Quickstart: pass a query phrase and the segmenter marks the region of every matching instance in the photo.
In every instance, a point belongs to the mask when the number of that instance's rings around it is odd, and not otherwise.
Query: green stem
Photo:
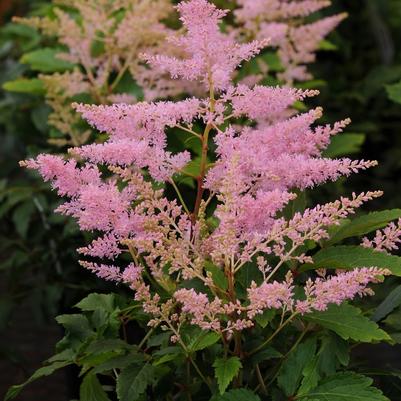
[[[178,187],[172,178],[171,180],[170,178],[170,182],[173,187],[174,188],[181,203],[184,209],[188,215],[192,215],[191,214],[180,191]]]
[[[255,368],[256,372],[256,376],[257,376],[259,383],[260,388],[261,387],[264,394],[267,395],[268,393],[267,389],[265,385],[263,377],[260,371],[259,364],[256,364]]]
[[[206,173],[207,163],[208,144],[210,131],[213,127],[213,123],[208,123],[201,138],[202,144],[202,150],[200,168],[200,173],[197,179],[198,183],[197,190],[197,194],[195,204],[194,211],[192,215],[192,221],[194,224],[198,216],[200,207],[204,191],[203,185],[203,181]],[[212,74],[210,68],[208,70],[209,91],[210,105],[209,109],[211,113],[215,113],[215,105],[216,101],[215,99],[213,79]]]
[[[196,363],[190,355],[188,355],[188,357],[190,361],[200,377],[201,377],[204,382],[208,387],[211,392],[213,392],[213,390],[210,385],[209,382],[203,374],[200,369]]]
[[[124,65],[113,82],[110,86],[109,88],[109,92],[112,93],[121,80],[124,74],[128,68],[130,63],[132,59],[132,55],[130,55],[126,60]]]
[[[150,330],[148,332],[145,336],[141,341],[138,346],[139,349],[141,349],[145,344],[150,337],[153,333],[155,330],[157,326],[155,327],[154,327]]]
[[[278,335],[284,327],[286,327],[298,314],[299,313],[295,312],[282,324],[276,329],[276,331],[261,344],[250,352],[248,355],[250,356],[254,354],[262,349]]]
[[[300,335],[289,351],[282,358],[278,368],[277,368],[276,372],[272,378],[269,382],[267,386],[268,388],[274,382],[278,375],[280,371],[280,368],[283,363],[288,357],[292,352],[294,352],[308,331],[309,329],[309,325],[305,327],[305,328],[301,333]],[[259,385],[258,385],[255,390],[256,392],[259,388]],[[267,379],[267,376],[263,381],[264,383]]]

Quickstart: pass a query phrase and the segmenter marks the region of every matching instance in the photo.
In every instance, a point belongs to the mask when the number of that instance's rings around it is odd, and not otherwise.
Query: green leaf
[[[54,362],[61,362],[59,361],[66,362],[73,362],[74,358],[75,358],[76,354],[73,350],[69,349],[67,349],[57,354],[56,354],[48,359],[47,362],[51,363]]]
[[[215,376],[217,380],[220,394],[223,394],[231,382],[237,375],[242,367],[241,360],[237,357],[231,357],[227,359],[223,358],[216,359],[213,365],[215,369]]]
[[[377,322],[381,320],[389,314],[395,309],[401,305],[401,285],[393,290],[383,301],[377,308],[375,312],[372,317],[372,321],[373,320]]]
[[[85,375],[85,377],[80,387],[80,401],[111,401],[102,387],[96,375],[92,374]]]
[[[361,310],[353,306],[346,304],[341,305],[330,305],[326,311],[320,312],[314,312],[304,315],[303,318],[308,321],[312,322],[333,331],[345,340],[351,339],[356,341],[365,342],[379,341],[386,340],[391,340],[388,334],[379,328],[377,324],[361,314]]]
[[[137,354],[129,354],[127,355],[120,355],[108,360],[101,364],[95,367],[92,372],[95,374],[99,373],[103,373],[115,369],[123,369],[134,363],[139,363],[137,362],[143,361],[143,355]]]
[[[391,85],[387,85],[386,87],[387,93],[390,99],[393,101],[401,104],[401,82],[399,82],[399,83]]]
[[[34,78],[32,79],[21,78],[16,80],[7,82],[3,84],[3,89],[7,91],[12,92],[22,93],[36,95],[42,95],[46,93],[45,88],[43,82],[39,79]]]
[[[79,363],[82,368],[80,374],[80,376],[84,375],[87,371],[94,367],[99,366],[107,362],[108,361],[112,360],[117,356],[121,356],[122,352],[121,350],[116,350],[118,351],[108,351],[101,353],[93,354],[89,354],[86,356],[79,359]]]
[[[284,70],[283,66],[277,52],[265,52],[259,57],[264,60],[269,67],[269,71],[272,72],[280,72]]]
[[[49,126],[48,122],[49,116],[52,110],[47,104],[41,104],[31,110],[31,118],[37,130],[41,132],[47,134],[48,130],[49,130]]]
[[[253,355],[250,360],[252,365],[254,365],[270,359],[281,358],[283,357],[282,353],[281,353],[272,347],[268,347]]]
[[[95,38],[92,43],[90,48],[91,56],[95,58],[100,56],[105,53],[105,49],[106,49],[104,40],[102,40],[102,37],[104,37],[104,33],[100,31],[99,30],[96,34],[98,38]]]
[[[325,248],[313,255],[314,264],[306,264],[301,267],[299,271],[305,271],[313,269],[325,268],[332,269],[344,269],[349,270],[362,267],[374,267],[385,268],[391,271],[392,275],[401,276],[401,257],[396,256],[381,252],[379,252],[369,248],[365,248],[361,246],[332,246],[334,247]]]
[[[218,333],[212,332],[200,332],[198,336],[195,338],[193,338],[188,346],[188,350],[191,352],[194,352],[202,350],[214,344],[220,339],[220,335]]]
[[[141,395],[145,392],[146,388],[154,381],[154,377],[155,369],[152,365],[148,364],[141,366],[136,365],[138,364],[134,364],[129,366],[123,370],[118,377],[117,382],[117,396],[120,401],[135,401],[139,399]]]
[[[271,322],[277,313],[277,310],[275,309],[267,309],[261,314],[257,314],[255,317],[256,322],[263,328],[264,328],[269,324],[267,323]]]
[[[349,346],[347,342],[334,333],[332,332],[328,332],[327,335],[322,338],[321,346],[318,353],[319,357],[319,371],[326,376],[335,374],[339,366],[339,364],[343,366],[348,366],[350,358]]]
[[[74,65],[67,61],[61,59],[56,56],[61,53],[60,49],[47,48],[43,48],[24,54],[20,61],[24,64],[29,64],[32,70],[49,73],[54,72],[63,72],[67,70],[71,70],[74,66]]]
[[[327,245],[331,245],[339,242],[346,238],[363,235],[384,227],[390,222],[401,217],[401,209],[393,209],[391,210],[387,210],[370,213],[366,215],[359,217],[349,221],[338,230],[326,243]]]
[[[302,372],[303,377],[300,388],[298,390],[297,395],[308,393],[312,389],[316,387],[320,379],[319,364],[320,360],[319,356],[316,356],[310,360],[304,368]]]
[[[294,395],[299,385],[302,378],[302,372],[310,361],[314,356],[316,351],[316,339],[311,338],[298,346],[288,357],[282,365],[277,381],[278,385],[288,397]]]
[[[217,395],[213,397],[210,401],[260,401],[260,398],[255,394],[251,391],[246,389],[235,389],[229,391],[222,395]]]
[[[190,174],[194,176],[199,176],[201,167],[201,164],[202,158],[199,156],[191,160],[182,170],[184,172],[188,174]],[[206,160],[207,164],[210,164],[210,160],[208,159]]]
[[[105,353],[103,352],[122,350],[126,350],[131,348],[135,349],[134,346],[130,345],[126,342],[120,339],[107,339],[103,340],[98,340],[91,343],[86,349],[86,353],[94,354]]]
[[[373,380],[367,377],[350,372],[348,373],[340,373],[326,379],[317,387],[309,392],[306,396],[300,397],[300,400],[311,401],[391,401],[381,393],[382,392],[372,386]]]
[[[35,205],[30,201],[26,201],[20,205],[14,210],[12,218],[16,229],[19,235],[23,238],[25,238],[27,233],[32,215],[36,209]]]
[[[389,315],[387,317],[383,322],[385,324],[386,330],[388,330],[390,335],[393,337],[395,335],[399,336],[401,329],[401,310],[399,307],[398,309]],[[398,339],[397,337],[397,341],[398,343]]]
[[[361,147],[365,141],[365,134],[355,133],[348,133],[334,136],[331,140],[330,144],[327,149],[323,152],[324,157],[333,158],[346,155],[357,153],[361,150]]]
[[[7,392],[3,401],[7,401],[15,398],[21,391],[25,386],[34,381],[42,377],[48,376],[52,374],[57,370],[64,367],[72,363],[66,361],[59,361],[53,363],[50,365],[43,367],[39,369],[25,382],[19,385],[15,385],[11,387]]]
[[[172,361],[177,360],[183,360],[184,358],[184,354],[167,354],[158,359],[154,362],[153,361],[153,366],[159,366]]]
[[[61,315],[56,317],[56,321],[60,324],[71,334],[75,336],[80,339],[84,339],[93,334],[93,331],[90,326],[88,319],[84,315],[76,314],[71,314],[69,315]]]
[[[335,44],[327,40],[321,40],[319,44],[319,48],[320,50],[331,51],[337,50],[338,48]]]
[[[115,310],[115,298],[114,294],[105,294],[91,293],[87,297],[83,299],[77,304],[75,306],[83,311],[94,311],[100,309],[104,310],[111,313]]]
[[[205,270],[209,273],[211,274],[214,284],[218,287],[224,291],[226,291],[228,287],[228,281],[222,269],[210,262],[206,261],[205,264]]]

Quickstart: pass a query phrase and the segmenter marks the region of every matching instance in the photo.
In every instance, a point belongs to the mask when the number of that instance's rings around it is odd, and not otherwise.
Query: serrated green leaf
[[[48,73],[55,72],[63,72],[67,70],[71,70],[74,66],[74,65],[67,61],[61,59],[56,56],[61,53],[60,49],[47,48],[43,48],[24,54],[21,59],[21,63],[25,64],[29,64],[32,70]]]
[[[330,305],[326,311],[320,312],[314,312],[304,315],[303,318],[308,321],[312,322],[333,331],[345,340],[351,339],[356,341],[365,342],[379,341],[386,340],[391,340],[388,334],[379,328],[377,324],[363,315],[360,309],[347,304],[343,304],[341,305]]]
[[[316,356],[310,360],[304,368],[302,372],[303,378],[300,386],[297,393],[297,396],[308,393],[312,389],[316,387],[320,379],[319,366],[319,360],[320,360],[319,356]]]
[[[110,313],[114,312],[115,306],[115,298],[114,294],[106,294],[92,293],[75,305],[75,306],[83,311],[95,311],[99,309],[102,309]]]
[[[401,285],[395,288],[383,301],[377,308],[371,319],[377,322],[381,320],[389,314],[395,309],[401,305]]]
[[[7,91],[12,92],[22,93],[36,95],[41,95],[45,94],[45,88],[43,82],[39,79],[34,78],[32,79],[21,78],[13,81],[8,81],[3,84],[3,89]]]
[[[305,271],[313,269],[325,268],[332,269],[342,269],[349,270],[362,267],[375,267],[384,268],[390,270],[393,275],[401,276],[401,257],[396,256],[381,252],[379,252],[369,248],[365,248],[361,246],[332,246],[321,250],[314,255],[313,258],[314,263],[301,266],[300,271]]]
[[[82,384],[81,382],[80,391],[80,401],[111,401],[102,387],[96,375],[94,374],[89,374],[84,377]]]
[[[326,242],[326,245],[332,245],[350,237],[359,236],[363,235],[384,227],[390,222],[401,217],[401,209],[394,209],[390,210],[387,210],[375,212],[370,213],[366,215],[348,221],[348,223],[344,225]]]
[[[54,362],[72,362],[74,359],[76,355],[76,354],[73,350],[69,349],[68,349],[56,354],[48,359],[47,362],[51,363]]]
[[[341,156],[352,154],[360,152],[361,147],[365,141],[365,134],[355,133],[347,133],[332,137],[330,144],[327,149],[323,153],[323,157],[335,158]]]
[[[292,352],[285,361],[282,366],[277,381],[278,385],[288,397],[294,395],[299,385],[302,378],[302,372],[310,361],[314,356],[316,351],[316,339],[311,338],[298,346],[295,351]]]
[[[56,321],[60,324],[70,333],[76,336],[81,339],[85,338],[93,333],[93,331],[90,326],[88,319],[84,315],[76,314],[71,314],[69,315],[61,315],[56,317]]]
[[[334,376],[328,378],[322,382],[319,386],[312,390],[305,396],[300,397],[299,400],[312,401],[391,401],[381,393],[382,392],[372,386],[373,380],[367,377],[349,372],[350,373],[340,373]]]
[[[121,350],[116,350],[118,351],[107,351],[102,353],[92,354],[88,354],[87,356],[80,358],[79,363],[81,366],[82,364],[82,369],[80,373],[80,376],[84,375],[88,370],[94,367],[99,366],[105,363],[110,360],[114,359],[116,356],[120,356],[122,352]]]
[[[188,350],[191,352],[194,352],[202,350],[214,344],[220,339],[220,335],[218,333],[212,332],[202,332],[195,338],[193,338],[188,346]]]
[[[145,392],[146,388],[154,381],[154,377],[155,369],[152,365],[148,364],[141,366],[135,364],[129,366],[122,370],[117,380],[117,394],[119,401],[135,401],[139,399],[141,395]]]
[[[115,369],[123,369],[135,363],[143,363],[144,361],[143,355],[139,354],[131,354],[127,355],[120,355],[108,360],[101,364],[95,367],[92,372],[95,374],[99,373],[103,373]]]
[[[231,357],[227,359],[223,358],[216,359],[213,365],[215,369],[215,376],[217,380],[220,394],[223,394],[231,382],[237,375],[242,367],[241,360],[237,357]]]
[[[34,381],[40,378],[53,374],[55,371],[71,364],[70,362],[66,361],[59,361],[51,364],[52,365],[45,366],[39,369],[25,382],[19,385],[15,385],[9,388],[5,396],[4,401],[7,401],[15,398],[21,391],[25,386]]]
[[[213,397],[210,401],[260,401],[260,399],[256,394],[249,390],[245,389],[234,389],[229,391],[222,395],[217,395]]]

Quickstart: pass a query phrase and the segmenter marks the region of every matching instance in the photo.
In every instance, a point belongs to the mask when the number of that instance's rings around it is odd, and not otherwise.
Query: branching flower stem
[[[281,331],[283,329],[290,323],[292,322],[295,317],[299,315],[299,313],[298,312],[294,312],[288,319],[284,321],[284,323],[279,326],[273,334],[269,337],[261,344],[257,347],[250,351],[248,354],[250,356],[256,353],[261,350],[275,338]]]

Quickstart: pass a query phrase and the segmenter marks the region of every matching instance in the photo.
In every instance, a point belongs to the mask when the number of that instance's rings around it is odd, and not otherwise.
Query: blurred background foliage
[[[32,330],[39,326],[49,324],[56,315],[79,300],[92,289],[106,289],[107,285],[103,281],[98,280],[78,266],[75,250],[83,240],[74,222],[59,215],[54,215],[53,211],[59,201],[39,178],[19,168],[18,161],[43,151],[50,152],[55,150],[47,143],[49,135],[47,120],[50,110],[39,93],[34,89],[29,93],[0,91],[0,221],[0,336],[9,334],[16,328],[21,305],[28,310],[27,314],[30,318]],[[29,70],[29,66],[20,62],[21,55],[43,46],[43,40],[34,29],[9,22],[13,15],[44,14],[50,2],[23,0],[0,2],[0,19],[3,23],[0,33],[0,85],[23,76],[28,77],[35,73]],[[11,362],[22,368],[27,362],[23,344],[2,342],[0,344],[0,357],[6,364]],[[10,377],[8,385],[15,380]],[[6,389],[2,387],[0,394]]]
[[[52,213],[58,201],[37,177],[19,168],[18,161],[41,152],[54,152],[55,148],[48,144],[49,128],[47,121],[50,109],[45,105],[41,88],[34,85],[30,88],[30,94],[18,92],[18,88],[13,91],[1,90],[0,95],[0,278],[1,282],[0,309],[0,334],[12,329],[18,315],[14,310],[24,301],[31,309],[32,323],[43,324],[52,320],[55,315],[66,311],[87,293],[93,291],[109,290],[107,285],[79,267],[75,249],[86,242],[72,220],[57,216]],[[330,123],[350,116],[353,122],[347,132],[352,134],[346,142],[337,138],[329,151],[330,156],[349,154],[367,159],[378,159],[380,166],[365,173],[326,186],[318,192],[314,192],[312,201],[332,199],[340,193],[384,189],[384,197],[370,204],[371,209],[379,210],[401,207],[401,42],[401,0],[334,0],[328,13],[347,11],[349,16],[324,45],[326,51],[319,53],[317,62],[311,68],[315,80],[301,85],[322,90],[320,96],[312,101],[325,108],[325,119]],[[31,28],[9,22],[12,15],[42,15],[49,10],[49,1],[26,0],[12,1],[3,0],[0,5],[0,85],[23,77],[33,78],[38,74],[20,61],[23,54],[52,44]],[[9,363],[23,364],[23,355],[18,352],[19,344],[7,344],[0,342],[0,354]],[[401,380],[383,378],[379,382],[391,400],[401,400]],[[378,300],[399,283],[390,282],[377,295]],[[356,363],[364,356],[363,352],[355,355]],[[383,357],[384,365],[390,362],[390,356]],[[401,365],[395,361],[393,368],[401,369]],[[216,2],[221,6],[228,2],[223,0]]]

